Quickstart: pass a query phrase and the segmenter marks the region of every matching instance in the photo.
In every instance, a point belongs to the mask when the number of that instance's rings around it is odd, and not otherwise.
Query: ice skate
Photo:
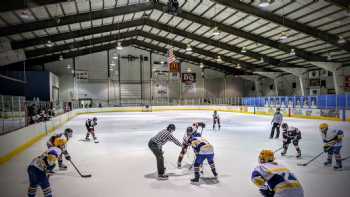
[[[195,184],[199,183],[199,177],[196,177],[190,180],[192,184],[193,183]]]
[[[342,165],[337,165],[332,168],[337,171],[341,171],[342,169]]]
[[[296,156],[297,159],[300,159],[301,157],[301,153],[298,153]]]
[[[332,165],[332,162],[330,160],[326,160],[328,161],[324,162],[324,166],[328,167]]]
[[[67,170],[67,166],[64,164],[60,164],[59,166],[59,170],[62,171],[63,171]]]
[[[164,174],[160,174],[162,175],[158,175],[158,180],[168,180],[168,175]]]

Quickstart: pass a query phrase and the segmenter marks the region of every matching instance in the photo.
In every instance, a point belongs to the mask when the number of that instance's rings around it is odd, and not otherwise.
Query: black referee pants
[[[274,138],[279,138],[280,132],[280,124],[278,123],[273,123],[272,130],[271,128],[270,138],[273,138],[274,136],[275,129],[277,132],[276,133],[276,137]]]
[[[150,140],[148,144],[149,147],[155,156],[157,161],[157,167],[158,175],[163,175],[165,173],[164,164],[163,152],[160,146],[151,140]]]

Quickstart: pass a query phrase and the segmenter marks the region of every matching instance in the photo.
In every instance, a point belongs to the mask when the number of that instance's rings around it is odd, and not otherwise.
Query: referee
[[[169,124],[166,129],[164,129],[161,131],[155,136],[151,138],[148,144],[149,147],[156,157],[157,163],[158,178],[162,180],[164,180],[168,179],[168,175],[165,175],[164,161],[162,147],[166,142],[171,141],[175,143],[177,145],[181,147],[182,145],[172,134],[175,130],[175,125],[173,124]]]

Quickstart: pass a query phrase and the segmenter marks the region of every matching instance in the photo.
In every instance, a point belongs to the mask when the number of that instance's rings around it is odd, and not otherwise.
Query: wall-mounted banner
[[[186,85],[193,85],[191,84],[196,83],[196,73],[182,73],[182,83],[184,83]]]
[[[169,65],[169,71],[172,73],[180,73],[181,69],[181,65],[179,63],[175,62],[171,63]]]

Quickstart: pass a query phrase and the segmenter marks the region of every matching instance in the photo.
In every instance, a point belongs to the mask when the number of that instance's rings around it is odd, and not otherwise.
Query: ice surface
[[[211,131],[211,112],[203,111],[179,111],[173,112],[107,113],[93,115],[99,119],[96,134],[100,143],[87,142],[81,141],[84,137],[86,131],[84,125],[85,120],[92,115],[80,115],[56,131],[61,132],[67,127],[74,129],[74,135],[67,147],[73,160],[83,173],[92,173],[92,178],[81,178],[68,163],[68,171],[58,171],[50,180],[55,197],[108,197],[112,196],[123,197],[135,197],[142,196],[163,197],[194,196],[207,197],[211,196],[222,197],[232,197],[236,196],[249,197],[260,196],[256,188],[250,181],[251,170],[257,165],[257,156],[260,150],[265,148],[276,149],[281,146],[281,140],[268,140],[271,117],[267,116],[256,116],[227,113],[219,113],[222,120],[222,126],[221,131]],[[296,160],[294,147],[290,146],[287,157],[282,158],[277,154],[278,162],[285,164],[293,171],[303,185],[306,197],[349,197],[350,167],[350,159],[344,162],[344,171],[335,172],[332,168],[323,167],[324,156],[306,167],[296,166],[298,162],[305,161],[322,151],[322,143],[318,129],[318,124],[326,121],[295,119],[286,119],[290,125],[298,127],[302,132],[303,138],[300,144],[304,159]],[[164,146],[166,170],[171,175],[168,181],[156,181],[156,163],[155,158],[147,146],[148,140],[171,122],[176,124],[175,136],[181,140],[186,128],[191,125],[193,121],[204,121],[207,125],[203,133],[214,146],[215,152],[215,160],[219,177],[219,184],[204,178],[199,186],[190,184],[193,173],[187,170],[188,165],[192,162],[193,152],[184,157],[184,169],[176,169],[177,158],[180,148],[170,142]],[[26,169],[33,157],[42,153],[45,149],[46,138],[6,164],[0,167],[0,174],[1,196],[8,197],[16,197],[25,196],[28,184]],[[343,155],[350,155],[349,123],[327,122],[332,125],[336,125],[345,130]],[[204,164],[204,177],[211,177],[209,166]],[[43,196],[39,190],[38,196]]]

